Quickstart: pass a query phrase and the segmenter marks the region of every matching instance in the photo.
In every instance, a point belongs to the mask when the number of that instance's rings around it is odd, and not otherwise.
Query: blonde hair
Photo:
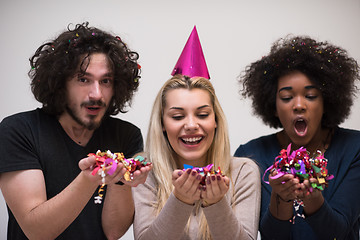
[[[157,195],[158,201],[155,207],[157,209],[156,214],[159,214],[173,190],[172,179],[172,172],[176,169],[182,168],[184,166],[178,166],[176,162],[176,155],[166,137],[163,131],[163,123],[162,119],[165,105],[166,105],[166,95],[169,90],[182,88],[190,90],[193,89],[201,89],[208,92],[212,103],[215,115],[215,119],[217,126],[212,144],[208,150],[207,157],[207,164],[213,163],[216,170],[219,166],[224,174],[231,179],[230,172],[230,164],[231,158],[230,151],[230,147],[227,124],[224,113],[216,96],[214,88],[209,80],[201,77],[190,78],[182,75],[176,75],[165,83],[159,92],[156,98],[152,109],[145,150],[149,158],[153,163],[153,173],[155,178],[157,190]],[[201,212],[200,233],[203,239],[211,239],[209,230],[205,216]]]

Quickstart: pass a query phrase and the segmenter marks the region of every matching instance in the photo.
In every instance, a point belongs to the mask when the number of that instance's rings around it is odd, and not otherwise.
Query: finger
[[[127,170],[125,169],[127,168],[121,167],[116,170],[116,171],[111,177],[111,175],[105,180],[109,183],[107,184],[114,183],[118,183],[119,181],[126,182],[126,179],[125,181],[124,176]]]
[[[219,194],[220,193],[220,189],[218,183],[218,176],[220,179],[220,176],[212,175],[210,176],[209,177],[209,181],[207,181],[207,186],[209,198],[213,197]]]
[[[226,176],[223,176],[223,180],[226,186],[228,187],[230,183],[230,179]]]
[[[182,187],[185,191],[187,193],[192,195],[198,190],[198,186],[200,182],[201,178],[201,175],[195,170],[191,170],[189,174],[188,170],[184,175],[188,175],[188,176]]]
[[[88,169],[94,165],[96,161],[95,158],[96,160],[95,156],[89,156],[91,157],[84,158],[80,160],[78,164],[79,168],[83,171],[83,170],[87,170]]]
[[[222,196],[228,191],[228,187],[229,179],[227,177],[223,177],[219,174],[214,177],[216,177],[214,181],[212,181],[212,191],[214,195],[215,196],[220,197],[218,196]]]
[[[184,172],[183,170],[177,169],[179,170],[174,170],[172,174],[172,180],[174,181],[178,179]]]
[[[274,182],[272,183],[278,184],[285,183],[295,178],[294,177],[292,174],[286,174],[278,178],[269,178],[269,181]]]

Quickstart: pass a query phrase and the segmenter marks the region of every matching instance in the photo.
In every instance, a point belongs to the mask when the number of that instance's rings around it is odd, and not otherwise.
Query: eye
[[[87,79],[83,77],[79,77],[78,80],[79,82],[84,83],[88,82],[88,80]]]
[[[308,98],[310,100],[314,100],[319,96],[315,95],[307,95],[306,98]]]
[[[208,117],[209,115],[209,113],[202,113],[198,114],[198,116],[200,119],[204,119]]]
[[[280,97],[280,99],[284,102],[289,102],[292,98],[292,96],[283,96],[285,97]]]
[[[103,79],[101,82],[102,84],[107,85],[112,85],[112,79],[106,78],[108,79]]]
[[[172,119],[177,120],[181,120],[185,117],[182,115],[174,115],[173,114]]]

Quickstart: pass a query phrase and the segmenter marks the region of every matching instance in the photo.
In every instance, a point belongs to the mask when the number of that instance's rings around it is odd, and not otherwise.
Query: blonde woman
[[[182,75],[175,75],[163,85],[156,98],[153,106],[147,138],[146,152],[141,154],[153,163],[153,170],[149,175],[145,184],[133,189],[135,208],[134,229],[135,239],[223,239],[257,239],[260,201],[260,177],[257,165],[252,161],[246,158],[237,158],[231,157],[226,119],[215,93],[213,86],[208,79],[201,77],[190,78]],[[190,169],[184,170],[184,164],[201,167],[214,163],[214,169],[220,168],[224,175],[216,174],[206,177],[205,186],[200,185],[201,177],[197,171]]]

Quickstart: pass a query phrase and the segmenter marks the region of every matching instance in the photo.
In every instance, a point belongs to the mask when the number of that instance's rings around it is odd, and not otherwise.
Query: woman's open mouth
[[[304,119],[300,118],[296,120],[295,119],[294,127],[296,134],[300,136],[304,136],[307,132],[307,123]]]
[[[195,145],[200,143],[203,138],[204,137],[192,137],[188,138],[180,138],[182,142],[188,145]]]

